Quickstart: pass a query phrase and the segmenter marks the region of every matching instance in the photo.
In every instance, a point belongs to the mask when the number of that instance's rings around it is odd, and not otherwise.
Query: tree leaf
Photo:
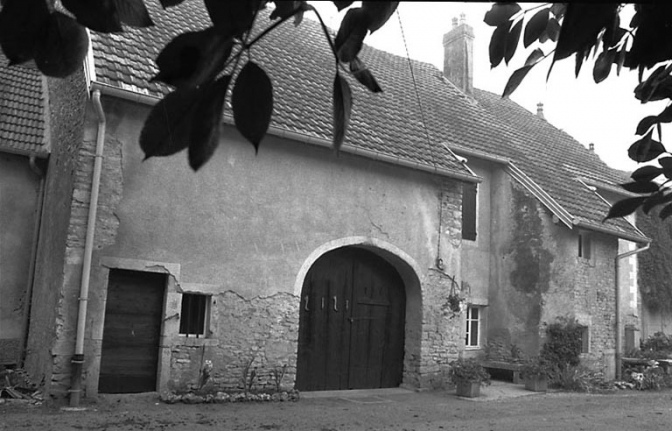
[[[605,80],[609,75],[617,53],[616,49],[612,48],[612,49],[605,50],[600,54],[596,60],[593,70],[593,77],[595,82],[599,83]]]
[[[119,16],[120,21],[124,24],[134,27],[146,27],[153,26],[154,24],[145,5],[143,0],[114,0]]]
[[[164,9],[181,4],[184,0],[160,0],[161,3]]]
[[[523,23],[522,19],[515,24],[507,36],[506,40],[505,61],[507,65],[513,56],[516,50],[520,39]]]
[[[525,63],[525,66],[532,66],[539,62],[539,61],[545,57],[545,55],[543,51],[539,48],[537,48],[529,55]]]
[[[548,24],[546,30],[546,35],[547,33],[549,39],[554,42],[557,42],[561,28],[561,26],[559,22],[556,18],[553,18],[549,19]]]
[[[616,60],[617,68],[617,76],[620,76],[620,72],[622,69],[627,54],[626,47],[624,44],[623,46],[619,52]]]
[[[650,182],[634,182],[624,183],[619,186],[630,192],[635,193],[656,193],[659,189],[659,185],[653,182],[649,181]]]
[[[121,32],[123,31],[118,11],[114,0],[101,0],[97,1],[85,0],[62,0],[63,6],[74,15],[80,24],[94,31],[105,33]]]
[[[168,94],[153,107],[145,121],[139,140],[141,148],[145,154],[145,159],[156,156],[168,156],[176,153],[188,147],[192,125],[194,108],[199,101],[202,93],[197,87],[185,87]]]
[[[613,22],[614,16],[617,12],[619,5],[618,3],[568,3],[563,23],[560,32],[553,62],[566,58],[577,52],[584,53],[595,45],[598,34],[607,26]]]
[[[639,140],[632,144],[628,151],[628,156],[633,160],[640,163],[650,161],[656,158],[665,152],[664,146],[659,142],[652,139],[652,130],[648,134]]]
[[[290,16],[295,13],[296,10],[305,10],[306,1],[281,1],[275,0],[275,8],[269,17],[271,20],[280,19]]]
[[[357,56],[363,45],[363,41],[368,32],[369,22],[370,17],[361,7],[348,10],[340,25],[334,44],[339,60],[346,63],[350,62]]]
[[[637,127],[636,134],[639,135],[643,135],[649,131],[658,121],[658,117],[656,116],[648,116],[640,120],[640,121]]]
[[[498,66],[504,58],[506,51],[507,38],[509,33],[510,23],[506,21],[495,29],[493,32],[489,46],[489,56],[492,69]]]
[[[660,220],[664,220],[671,216],[672,216],[672,204],[666,206],[660,211],[659,215]]]
[[[33,58],[36,45],[38,41],[42,40],[42,34],[47,25],[49,13],[45,0],[8,0],[0,11],[0,45],[10,65],[20,64]]]
[[[517,70],[512,74],[507,83],[504,90],[502,97],[504,98],[510,96],[517,88],[528,73],[532,69],[533,65],[525,66]]]
[[[637,210],[644,202],[649,197],[636,197],[634,198],[629,198],[618,201],[613,204],[603,222],[611,218],[624,217],[631,214]]]
[[[668,105],[657,117],[658,122],[667,123],[668,123],[672,122],[672,105]]]
[[[226,36],[230,36],[239,37],[251,28],[256,12],[261,4],[261,0],[241,0],[235,1],[213,0],[204,0],[206,8],[216,30]]]
[[[659,158],[658,162],[663,169],[666,170],[672,170],[672,157],[665,157],[660,159]]]
[[[382,92],[381,88],[373,75],[363,62],[357,57],[349,63],[350,70],[353,75],[357,80],[371,91],[375,93]]]
[[[255,147],[255,153],[258,152],[259,145],[268,130],[273,110],[273,88],[272,83],[264,70],[252,61],[248,61],[238,75],[233,89],[231,101],[236,128]]]
[[[353,2],[354,1],[332,1],[332,2],[337,8],[339,12],[344,9],[350,6]]]
[[[660,190],[660,191],[647,198],[642,207],[643,212],[648,215],[653,208],[659,205],[667,203],[672,201],[672,194],[670,193],[665,194],[665,190]]]
[[[495,3],[487,13],[485,14],[484,21],[488,26],[498,27],[507,22],[512,16],[521,11],[521,7],[516,3]]]
[[[347,81],[337,71],[333,84],[333,145],[336,152],[338,153],[344,141],[350,121],[352,105],[352,97],[350,87]]]
[[[199,103],[195,107],[192,126],[190,136],[188,155],[189,163],[192,169],[196,171],[208,161],[214,153],[219,143],[220,128],[227,89],[231,79],[231,75],[225,75],[214,82],[204,87],[202,91],[202,97]]]
[[[549,18],[550,14],[550,8],[546,8],[539,11],[530,19],[525,28],[523,40],[524,46],[526,48],[541,36],[545,32],[548,25]]]
[[[362,8],[369,16],[369,23],[368,28],[372,34],[386,23],[397,8],[399,3],[398,1],[362,1]]]
[[[663,173],[663,169],[659,167],[650,165],[646,165],[636,170],[631,174],[631,178],[638,182],[650,182],[652,181]]]
[[[166,45],[156,58],[156,62],[159,72],[151,81],[160,81],[176,87],[187,84],[198,85],[200,81],[196,77],[201,71],[213,78],[221,71],[232,50],[233,42],[232,38],[228,38],[226,42],[222,42],[223,36],[217,32],[212,27],[201,31],[181,33]],[[199,79],[204,82],[209,79]]]
[[[70,75],[83,68],[83,63],[87,55],[89,38],[85,29],[72,18],[55,10],[49,17],[42,40],[37,43],[34,54],[35,63],[40,71],[47,76],[62,78]]]

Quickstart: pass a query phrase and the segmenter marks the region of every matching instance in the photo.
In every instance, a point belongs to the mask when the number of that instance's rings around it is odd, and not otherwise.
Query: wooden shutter
[[[477,191],[477,185],[474,183],[463,183],[462,210],[462,239],[476,241],[476,213]]]

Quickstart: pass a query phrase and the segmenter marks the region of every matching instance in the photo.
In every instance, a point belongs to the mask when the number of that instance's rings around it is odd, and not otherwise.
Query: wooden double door
[[[318,259],[308,272],[302,289],[297,367],[297,389],[305,391],[397,387],[401,384],[403,370],[405,313],[405,291],[403,281],[394,267],[380,257],[369,251],[353,247],[346,247],[328,253]]]

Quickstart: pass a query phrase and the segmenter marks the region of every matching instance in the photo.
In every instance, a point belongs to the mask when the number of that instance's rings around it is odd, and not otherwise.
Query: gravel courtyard
[[[297,402],[202,404],[159,404],[157,394],[105,396],[77,411],[6,401],[0,405],[0,430],[108,430],[189,430],[309,430],[314,431],[375,430],[421,431],[425,430],[672,430],[672,390],[653,392],[621,391],[606,395],[563,393],[525,393],[518,387],[499,383],[484,389],[484,396],[475,401],[457,398],[452,391],[415,392],[400,390],[334,394],[329,397],[305,397]]]

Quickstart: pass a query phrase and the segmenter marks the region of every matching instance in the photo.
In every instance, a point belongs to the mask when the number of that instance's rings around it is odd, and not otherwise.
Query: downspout
[[[617,255],[615,259],[615,316],[616,324],[615,347],[615,376],[616,380],[621,380],[621,366],[622,348],[621,335],[622,329],[620,303],[620,281],[619,272],[621,260],[649,249],[650,244],[646,244],[645,246]]]
[[[84,360],[84,341],[90,279],[91,265],[94,242],[95,225],[97,212],[100,181],[102,169],[104,142],[106,130],[106,121],[100,98],[100,90],[95,90],[92,95],[92,101],[94,110],[98,119],[98,125],[92,182],[84,252],[81,284],[80,288],[75,350],[72,360],[73,368],[72,380],[70,392],[70,406],[75,407],[79,405],[82,388],[82,375]]]
[[[23,338],[21,344],[21,350],[18,358],[19,364],[24,365],[26,348],[28,340],[28,331],[30,316],[32,298],[32,294],[34,286],[35,270],[37,258],[37,251],[40,231],[43,218],[45,179],[45,171],[36,164],[36,155],[30,155],[29,160],[29,165],[32,171],[39,177],[40,181],[38,190],[35,226],[33,231],[31,252],[26,290],[25,301],[23,309],[22,324],[21,333]]]

